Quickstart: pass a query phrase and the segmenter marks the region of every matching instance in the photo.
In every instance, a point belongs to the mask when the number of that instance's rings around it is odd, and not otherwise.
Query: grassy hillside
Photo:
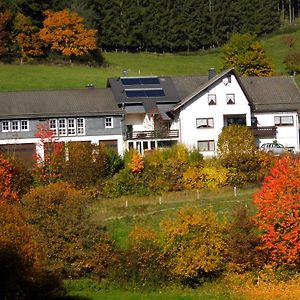
[[[122,76],[122,71],[127,69],[129,76],[138,75],[200,75],[207,74],[207,70],[212,67],[219,69],[221,65],[221,51],[220,49],[211,51],[201,51],[197,53],[181,54],[164,54],[142,53],[135,54],[115,52],[110,53],[106,52],[103,54],[109,67],[101,68],[82,66],[27,65],[6,65],[0,64],[0,91],[28,90],[49,89],[66,89],[83,88],[87,83],[92,83],[97,87],[105,87],[107,78],[117,76]],[[272,60],[276,74],[287,74],[283,60],[290,48],[283,42],[284,34],[266,38],[261,41],[266,50],[268,57]],[[298,38],[294,47],[300,49],[300,31],[294,33]],[[295,79],[300,87],[300,75]]]

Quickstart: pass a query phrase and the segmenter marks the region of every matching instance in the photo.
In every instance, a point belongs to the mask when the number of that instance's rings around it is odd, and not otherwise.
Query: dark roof
[[[160,79],[158,84],[128,85],[130,86],[122,84],[122,79],[138,78],[140,77],[125,77],[123,78],[109,78],[107,83],[107,87],[111,87],[113,93],[116,100],[119,105],[125,105],[131,103],[176,103],[180,100],[180,96],[178,94],[171,77],[152,77]],[[140,97],[127,97],[126,90],[150,90],[152,89],[162,89],[164,92],[164,96],[159,96],[146,98]]]
[[[186,76],[184,77],[172,77],[172,80],[180,98],[181,99],[183,99],[188,96],[192,92],[204,84],[208,81],[208,76]]]
[[[240,80],[244,86],[251,98],[255,106],[255,111],[259,112],[270,111],[283,111],[296,110],[300,109],[300,92],[298,87],[293,78],[289,76],[276,76],[272,77],[240,77]]]
[[[13,92],[4,92],[0,93],[0,119],[13,118],[32,118],[55,117],[82,116],[92,116],[108,114],[113,115],[122,114],[122,110],[117,105],[113,95],[110,89],[105,89],[87,88],[82,90],[70,90],[48,91],[35,91]]]
[[[182,106],[215,82],[231,72],[235,75],[249,102],[252,108],[257,112],[287,111],[300,109],[300,91],[292,76],[257,77],[238,77],[233,68],[222,72],[208,81],[208,76],[173,77],[172,79],[182,100],[173,108],[175,110]]]

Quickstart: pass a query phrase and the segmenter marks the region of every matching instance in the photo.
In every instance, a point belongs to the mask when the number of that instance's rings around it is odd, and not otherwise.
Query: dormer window
[[[233,94],[226,94],[226,102],[228,105],[232,105],[235,104],[235,95]]]
[[[208,94],[208,105],[216,105],[216,94]]]

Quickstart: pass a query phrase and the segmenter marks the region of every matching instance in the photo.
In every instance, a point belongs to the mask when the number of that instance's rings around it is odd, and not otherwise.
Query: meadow
[[[219,219],[224,220],[230,218],[232,211],[237,207],[242,205],[248,208],[251,214],[255,214],[255,208],[252,202],[252,196],[259,188],[255,186],[250,186],[245,188],[238,188],[235,193],[232,187],[227,187],[216,190],[200,190],[172,192],[158,196],[139,197],[137,196],[123,197],[115,199],[103,199],[95,203],[92,208],[94,220],[100,225],[105,226],[116,242],[122,247],[126,247],[128,234],[136,226],[142,225],[158,232],[160,222],[165,219],[174,217],[179,209],[185,206],[211,209],[218,215]]]
[[[136,53],[114,52],[102,52],[106,62],[104,67],[93,67],[73,65],[44,65],[26,64],[22,65],[14,64],[9,65],[5,64],[0,64],[0,91],[40,90],[67,89],[78,89],[83,88],[88,84],[92,84],[98,88],[102,88],[106,86],[107,78],[111,77],[122,76],[124,70],[127,70],[129,76],[144,75],[177,76],[200,75],[206,75],[209,68],[213,67],[220,71],[221,65],[222,48],[207,50],[208,51],[201,50],[197,52],[172,54],[168,53]],[[285,67],[284,60],[290,48],[284,41],[284,36],[290,35],[290,33],[286,33],[263,38],[261,41],[268,57],[272,62],[274,67],[275,75],[287,75],[287,71]],[[300,47],[300,30],[293,33],[297,38],[294,47],[296,49]],[[300,87],[300,75],[295,78]]]
[[[99,225],[105,226],[119,246],[127,248],[128,234],[135,226],[141,225],[158,231],[160,221],[174,217],[179,208],[186,206],[212,209],[222,221],[230,219],[232,210],[240,206],[246,206],[252,216],[255,212],[255,207],[252,201],[253,194],[259,190],[259,186],[249,186],[235,190],[228,187],[217,190],[186,191],[169,193],[161,196],[137,197],[123,197],[116,199],[101,199],[91,207],[94,219]],[[262,299],[269,300],[277,299],[281,300],[298,299],[300,295],[300,278],[296,275],[291,279],[286,278],[282,280],[279,272],[277,276],[267,268],[256,273],[235,274],[229,272],[217,280],[205,282],[195,289],[174,285],[163,287],[156,291],[139,289],[121,290],[110,285],[105,280],[100,283],[90,279],[70,280],[65,281],[65,286],[69,297],[80,300],[99,300],[105,299],[110,300],[125,299],[136,300],[140,299],[147,300],[203,300],[207,299],[216,300],[258,300]]]

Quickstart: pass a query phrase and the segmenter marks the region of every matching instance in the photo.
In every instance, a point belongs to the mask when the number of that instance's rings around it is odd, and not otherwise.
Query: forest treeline
[[[259,36],[273,32],[279,28],[282,17],[292,21],[299,15],[300,0],[255,0],[251,1],[243,0],[151,0],[81,0],[36,0],[0,0],[0,12],[8,11],[14,16],[20,13],[29,18],[37,28],[41,28],[45,17],[44,12],[48,10],[57,11],[68,9],[79,14],[85,20],[85,24],[88,28],[97,30],[97,40],[98,48],[103,50],[140,51],[174,52],[183,51],[192,51],[220,46],[226,42],[232,33],[237,32],[243,33],[248,32],[253,33]],[[9,30],[15,31],[13,21]]]

